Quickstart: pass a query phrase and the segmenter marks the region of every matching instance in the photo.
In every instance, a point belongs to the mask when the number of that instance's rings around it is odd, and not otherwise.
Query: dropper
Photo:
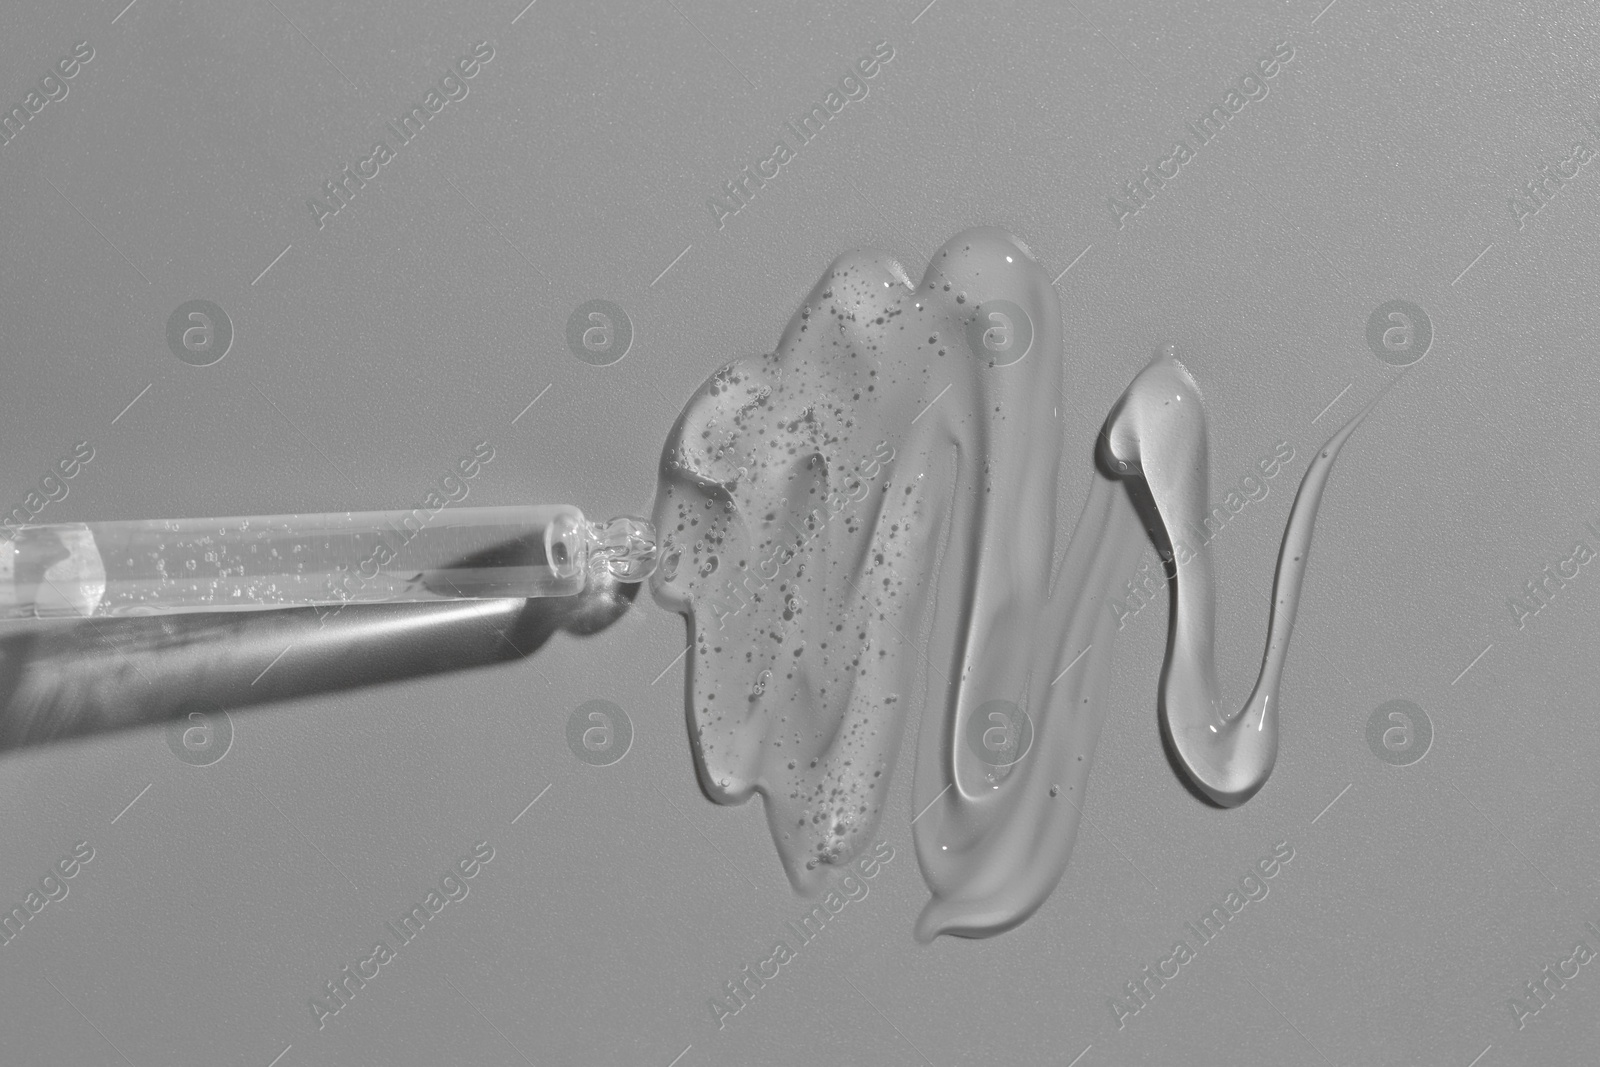
[[[654,571],[658,556],[656,530],[647,520],[626,515],[596,524],[571,504],[378,511],[0,526],[0,621],[142,615],[501,598],[559,597],[580,594],[593,577],[640,583]]]

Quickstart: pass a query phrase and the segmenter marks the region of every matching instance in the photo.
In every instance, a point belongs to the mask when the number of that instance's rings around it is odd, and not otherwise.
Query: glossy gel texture
[[[1073,448],[1057,411],[1065,370],[1059,301],[1048,277],[1018,240],[995,228],[973,228],[946,242],[917,283],[887,254],[861,250],[836,259],[787,325],[776,352],[733,362],[713,375],[688,402],[663,451],[654,519],[664,547],[652,588],[658,601],[690,618],[687,718],[698,772],[706,793],[723,804],[763,795],[770,828],[792,884],[809,893],[874,839],[909,707],[921,711],[912,833],[931,896],[916,935],[990,936],[1019,924],[1037,909],[1061,878],[1071,851],[1104,707],[1115,630],[1107,596],[1133,569],[1148,540],[1121,478],[1144,478],[1164,522],[1208,499],[1204,414],[1194,382],[1166,350],[1134,380],[1103,427],[1104,452],[1074,530],[1056,523],[1063,463],[1092,463],[1092,448]],[[1282,663],[1317,496],[1351,423],[1311,468],[1291,516],[1274,604],[1273,635],[1259,692],[1268,728],[1221,717],[1215,697],[1208,563],[1202,555],[1178,570],[1180,591],[1194,586],[1196,603],[1183,609],[1162,701],[1192,779],[1222,804],[1245,800],[1269,773],[1277,739],[1271,698]],[[1000,761],[969,742],[971,720],[1000,707],[1026,714],[1028,749]]]

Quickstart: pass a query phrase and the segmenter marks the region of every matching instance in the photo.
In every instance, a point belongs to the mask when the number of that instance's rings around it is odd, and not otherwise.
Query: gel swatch
[[[1205,513],[1209,492],[1205,417],[1198,388],[1170,348],[1160,350],[1113,406],[1097,441],[1058,416],[1067,380],[1059,301],[1049,278],[1020,241],[997,228],[972,228],[946,242],[916,283],[889,254],[862,250],[838,257],[805,299],[773,352],[727,364],[695,391],[664,446],[654,518],[664,546],[652,593],[690,621],[686,716],[700,785],[719,804],[762,795],[770,829],[792,885],[807,894],[874,840],[909,709],[920,709],[912,833],[931,898],[916,926],[917,937],[995,935],[1027,919],[1055,888],[1069,860],[1104,711],[1115,628],[1107,597],[1133,569],[1148,537],[1128,487],[1142,490],[1167,529]],[[1318,503],[1335,455],[1365,410],[1320,450],[1296,497],[1280,557],[1261,680],[1241,712],[1224,713],[1216,693],[1210,564],[1204,554],[1173,552],[1178,611],[1161,694],[1163,724],[1192,782],[1220,805],[1241,804],[1265,782],[1276,753],[1276,695]],[[1097,465],[1074,528],[1057,522],[1064,462]]]

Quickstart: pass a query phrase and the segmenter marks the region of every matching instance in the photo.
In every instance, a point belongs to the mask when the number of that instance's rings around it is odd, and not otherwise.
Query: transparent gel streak
[[[1115,632],[1107,597],[1132,571],[1148,539],[1125,480],[1145,487],[1164,524],[1201,512],[1210,492],[1200,391],[1170,351],[1159,352],[1112,408],[1098,445],[1087,427],[1069,428],[1057,414],[1067,374],[1058,297],[1022,242],[998,229],[977,227],[947,241],[917,283],[886,253],[858,250],[835,259],[786,328],[775,352],[727,364],[698,389],[681,414],[663,451],[654,519],[662,540],[662,563],[651,584],[658,602],[689,617],[688,724],[701,786],[720,804],[762,795],[770,828],[792,885],[809,894],[874,839],[909,708],[920,711],[912,826],[920,867],[932,894],[915,933],[990,937],[1027,919],[1049,895],[1067,867],[1104,712]],[[1189,777],[1219,804],[1241,803],[1264,782],[1276,750],[1276,694],[1316,508],[1332,462],[1360,415],[1326,445],[1304,479],[1284,537],[1261,680],[1242,714],[1223,716],[1216,695],[1210,567],[1203,554],[1177,567],[1179,621],[1162,687],[1162,710]],[[1021,759],[997,767],[967,743],[969,718],[1000,700],[1028,714],[1032,743]],[[1056,522],[1066,467],[1097,461],[1086,500],[1071,531]],[[999,354],[983,350],[989,337],[1027,339]]]

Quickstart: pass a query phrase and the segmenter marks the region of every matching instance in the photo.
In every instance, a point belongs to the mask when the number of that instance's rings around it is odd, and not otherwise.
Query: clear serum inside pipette
[[[590,578],[604,574],[623,582],[641,582],[653,572],[657,556],[655,529],[645,520],[626,516],[595,524],[571,505],[455,508],[423,519],[408,510],[30,525],[0,529],[0,621],[254,610],[325,605],[568,596],[582,592]]]

